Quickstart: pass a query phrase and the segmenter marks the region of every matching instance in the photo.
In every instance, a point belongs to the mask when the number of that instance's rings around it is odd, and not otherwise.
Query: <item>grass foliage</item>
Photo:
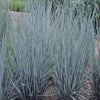
[[[5,24],[7,26],[3,26],[4,24],[2,21],[3,18],[0,14],[0,20],[1,24],[0,31],[0,37],[2,36],[1,48],[0,49],[1,50],[0,55],[0,100],[41,100],[45,98],[45,92],[48,87],[50,81],[49,78],[52,77],[56,90],[58,98],[58,100],[77,100],[77,99],[81,100],[85,100],[88,98],[85,98],[83,94],[82,96],[83,91],[81,90],[84,85],[84,84],[90,77],[91,76],[86,77],[87,69],[87,67],[92,57],[94,57],[93,53],[94,53],[92,44],[94,41],[94,28],[93,26],[94,12],[91,16],[91,12],[89,13],[90,15],[84,14],[85,10],[83,9],[78,9],[76,15],[75,13],[77,6],[77,5],[70,2],[70,6],[68,2],[64,1],[63,6],[57,6],[54,14],[51,14],[52,10],[52,3],[49,2],[49,6],[48,4],[46,11],[45,8],[45,0],[41,2],[39,1],[41,0],[34,0],[34,6],[30,7],[32,8],[28,10],[28,15],[27,19],[24,13],[23,14],[23,18],[17,28],[15,26],[16,23],[13,22],[12,29],[9,29],[9,16],[6,18],[8,19]],[[100,91],[99,84],[100,79],[99,72],[98,67],[99,69],[99,65],[95,67],[93,63],[94,72],[92,74],[96,76],[97,80],[94,80],[95,86],[95,90],[96,90]],[[5,34],[4,36],[1,34]]]
[[[0,49],[2,44],[2,40],[4,37],[6,32],[8,32],[5,30],[9,28],[7,28],[8,24],[8,20],[7,16],[8,16],[6,12],[3,10],[7,7],[5,7],[6,4],[5,4],[1,6],[0,4]]]
[[[54,65],[55,69],[56,77],[54,77],[55,86],[56,86],[59,96],[59,100],[66,100],[67,97],[67,100],[77,100],[77,97],[79,100],[83,100],[87,99],[82,95],[81,87],[82,88],[84,84],[90,76],[88,77],[86,77],[87,67],[89,62],[91,49],[91,38],[93,34],[94,30],[91,29],[93,29],[92,20],[91,18],[87,18],[87,16],[81,15],[84,13],[79,13],[79,15],[73,18],[74,10],[74,6],[71,8],[63,8],[61,13],[58,18],[59,19],[56,19],[58,23],[56,25],[57,30],[56,33],[57,34],[56,38],[54,54]],[[66,5],[64,6],[67,6],[67,2]],[[67,9],[67,13],[66,11]]]

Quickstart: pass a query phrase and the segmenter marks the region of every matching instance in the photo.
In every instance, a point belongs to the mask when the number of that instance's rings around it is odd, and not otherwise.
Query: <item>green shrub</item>
[[[9,9],[15,11],[24,11],[25,5],[25,0],[12,0],[10,1],[9,2]]]

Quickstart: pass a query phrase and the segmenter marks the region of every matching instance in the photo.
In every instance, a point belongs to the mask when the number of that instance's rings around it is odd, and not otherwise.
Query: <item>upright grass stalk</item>
[[[1,45],[0,50],[0,100],[7,100],[9,96],[8,94],[9,94],[8,90],[9,84],[8,78],[7,80],[9,73],[9,69],[8,71],[8,73],[6,69],[8,69],[7,66],[6,67],[7,62],[6,64],[6,58],[7,44],[8,30],[8,25],[9,27],[8,22],[9,22],[8,19],[8,17],[7,20],[5,19],[7,21],[3,23],[5,23],[5,26],[3,26],[4,27],[1,32],[1,34],[3,34],[1,37],[1,42],[0,40],[1,44],[0,47]],[[5,12],[1,13],[4,14],[4,13]],[[5,18],[7,17],[4,17],[4,19]],[[2,27],[2,23],[1,25]]]
[[[1,50],[2,42],[3,37],[4,38],[6,31],[8,19],[7,20],[7,15],[5,11],[6,7],[5,8],[6,4],[6,3],[2,5],[2,2],[0,5],[0,48]]]

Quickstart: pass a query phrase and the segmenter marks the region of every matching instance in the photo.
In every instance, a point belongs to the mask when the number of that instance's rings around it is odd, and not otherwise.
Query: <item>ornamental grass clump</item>
[[[84,84],[91,75],[86,77],[86,75],[85,74],[89,71],[87,70],[90,58],[91,50],[91,44],[92,40],[91,39],[94,32],[93,28],[92,19],[93,18],[85,16],[84,17],[83,12],[79,12],[79,15],[78,15],[73,18],[74,12],[74,8],[75,6],[73,4],[72,8],[67,6],[64,7],[64,10],[62,7],[61,13],[62,14],[58,15],[58,19],[56,19],[58,23],[56,25],[56,37],[54,53],[54,64],[55,70],[54,81],[57,91],[59,95],[59,99],[58,100],[79,100],[84,100],[89,99],[82,95],[84,91],[82,91],[82,86],[83,88]]]
[[[49,83],[48,78],[49,80],[49,73],[51,73],[51,69],[53,66],[53,41],[55,37],[54,37],[52,29],[53,27],[50,26],[50,11],[45,12],[45,8],[43,4],[42,5],[38,5],[38,8],[31,9],[30,13],[28,18],[26,18],[23,13],[23,18],[19,26],[20,26],[19,29],[14,28],[12,31],[13,32],[12,37],[10,44],[10,48],[12,49],[8,49],[7,58],[8,65],[6,66],[10,67],[11,71],[9,77],[11,84],[12,87],[11,87],[10,91],[14,91],[13,92],[13,93],[11,92],[10,97],[9,99],[30,100],[40,100],[44,98],[45,97],[44,93]]]

